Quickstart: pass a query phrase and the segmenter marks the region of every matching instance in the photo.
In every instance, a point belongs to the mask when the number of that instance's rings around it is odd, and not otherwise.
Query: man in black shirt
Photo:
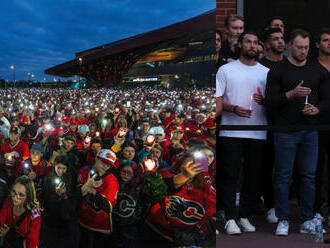
[[[304,125],[314,125],[318,123],[318,115],[329,108],[329,82],[326,73],[315,64],[306,59],[309,49],[309,34],[303,30],[294,30],[290,36],[289,46],[290,52],[288,60],[284,60],[278,64],[276,68],[268,73],[266,89],[266,106],[268,110],[273,116],[275,125],[283,126]],[[289,227],[289,206],[288,202],[289,198],[289,188],[295,159],[297,159],[298,168],[300,180],[300,204],[303,223],[300,229],[300,233],[315,233],[315,224],[313,221],[313,206],[315,195],[315,174],[317,165],[318,147],[318,135],[317,131],[295,131],[281,132],[275,131],[274,136],[275,166],[274,186],[275,212],[279,220],[276,232],[276,235],[288,235]]]
[[[274,203],[273,175],[274,165],[274,136],[273,132],[267,132],[267,153],[262,171],[262,189],[264,201],[264,207],[268,210],[266,219],[270,223],[277,223],[278,219],[275,214]],[[278,64],[286,58],[283,54],[285,47],[285,43],[282,32],[280,28],[270,28],[265,31],[264,39],[265,37],[265,45],[267,48],[267,55],[259,62],[271,70],[274,70]],[[269,115],[267,117],[268,123],[272,124],[273,122]]]
[[[321,192],[323,182],[322,181],[325,162],[325,155],[330,156],[330,131],[319,131],[319,154],[318,165],[316,175],[316,189],[315,202],[314,209],[315,215],[320,215],[321,211],[321,206],[323,202]],[[323,28],[318,31],[315,44],[318,50],[318,54],[317,63],[323,69],[327,72],[329,79],[330,77],[330,28]],[[326,111],[320,115],[320,123],[324,125],[330,125],[330,112]],[[330,217],[328,217],[328,226],[330,226]],[[328,190],[328,198],[330,195],[330,190]]]
[[[265,45],[267,49],[268,52],[266,56],[259,62],[270,69],[273,69],[276,65],[279,62],[286,58],[283,54],[285,47],[285,42],[283,37],[283,33],[282,33],[280,28],[270,28],[272,29],[268,29],[265,33]]]

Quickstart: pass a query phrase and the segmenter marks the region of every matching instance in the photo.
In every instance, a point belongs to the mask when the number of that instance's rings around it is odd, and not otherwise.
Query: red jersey
[[[29,149],[27,144],[24,142],[20,140],[15,146],[11,146],[11,144],[7,141],[2,144],[1,149],[1,157],[5,158],[5,163],[2,164],[2,168],[4,168],[8,173],[13,175],[17,166],[19,165],[21,161],[27,159],[30,155]],[[7,161],[11,162],[11,161],[15,160],[13,164],[6,162]]]
[[[24,166],[26,163],[29,167],[29,170],[34,171],[37,175],[44,176],[48,175],[52,167],[50,166],[52,165],[43,160],[40,161],[38,165],[32,165],[31,159],[28,158],[27,160],[21,162],[19,166],[17,166],[15,172],[15,176],[18,177],[21,171],[25,169]]]
[[[29,213],[21,223],[17,229],[18,233],[24,237],[24,242],[23,247],[30,248],[34,248],[38,247],[39,241],[39,236],[41,219],[40,210],[38,209],[34,209]],[[7,198],[4,203],[2,208],[0,211],[0,226],[3,226],[5,224],[8,226],[13,226],[19,219],[19,217],[13,215],[11,199]],[[5,241],[3,248],[9,248],[8,243],[7,245]]]
[[[166,238],[171,237],[171,229],[170,225],[185,227],[202,226],[208,221],[208,219],[215,215],[216,211],[216,191],[210,183],[206,181],[205,186],[204,198],[201,191],[190,185],[183,185],[181,190],[177,193],[172,195],[166,196],[162,203],[157,203],[153,206],[147,219],[147,224],[151,226],[156,231]]]
[[[102,178],[101,177],[102,183],[101,187],[95,188],[98,193],[108,200],[110,207],[110,213],[105,212],[105,211],[94,208],[89,207],[86,202],[86,198],[82,199],[81,207],[79,212],[79,216],[78,220],[80,225],[85,228],[89,229],[93,231],[109,234],[113,231],[112,224],[112,210],[116,204],[117,194],[119,189],[119,185],[117,180],[115,176],[111,173],[109,174]],[[84,167],[80,169],[78,177],[78,185],[86,183],[90,172],[91,167]]]
[[[77,125],[79,126],[83,124],[89,125],[89,123],[88,119],[85,118],[81,120],[77,118],[74,119],[76,120],[74,120]]]
[[[171,148],[169,147],[173,146],[173,144],[171,140],[167,140],[167,141],[162,142],[163,154],[163,159],[171,165],[177,158],[178,157],[174,156],[176,155],[171,153]],[[181,144],[184,148],[185,146],[185,141],[184,143],[181,139]]]

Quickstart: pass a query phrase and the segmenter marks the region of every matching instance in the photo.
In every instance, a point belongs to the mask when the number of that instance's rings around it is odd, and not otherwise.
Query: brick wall
[[[216,27],[223,31],[224,25],[224,21],[226,16],[230,14],[236,14],[237,12],[237,0],[216,0]]]

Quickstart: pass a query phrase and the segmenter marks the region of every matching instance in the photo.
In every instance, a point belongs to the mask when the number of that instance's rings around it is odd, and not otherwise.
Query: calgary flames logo
[[[123,218],[129,218],[133,215],[135,211],[136,203],[133,197],[125,193],[118,193],[118,197],[116,210],[118,215]]]
[[[205,210],[198,202],[187,200],[178,196],[172,196],[168,197],[168,203],[166,207],[166,211],[169,216],[170,217],[174,218],[185,224],[190,225],[194,225],[198,223],[202,220],[205,215]]]
[[[121,138],[125,136],[126,135],[127,129],[123,128],[122,127],[119,131],[118,136],[117,134],[118,138]]]
[[[110,152],[106,154],[106,157],[113,162],[115,162],[116,158],[116,157],[110,150]]]

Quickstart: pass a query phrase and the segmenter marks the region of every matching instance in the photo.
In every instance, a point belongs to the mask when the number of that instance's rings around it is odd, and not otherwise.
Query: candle
[[[309,104],[308,103],[308,96],[306,96],[305,99],[305,105]]]
[[[252,111],[252,110],[253,96],[253,94],[250,98],[250,105],[249,110]]]

